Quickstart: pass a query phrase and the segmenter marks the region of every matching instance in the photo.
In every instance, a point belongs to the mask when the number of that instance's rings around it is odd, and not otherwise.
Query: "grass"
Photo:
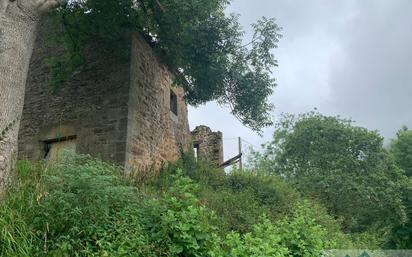
[[[205,163],[197,162],[187,157],[165,167],[158,176],[144,183],[138,180],[132,180],[124,178],[122,169],[87,156],[68,156],[60,165],[48,166],[21,161],[18,166],[18,177],[12,190],[8,192],[7,198],[0,206],[0,256],[240,256],[270,256],[273,252],[281,256],[300,256],[304,253],[314,254],[327,247],[342,247],[350,244],[350,239],[340,231],[340,225],[320,206],[304,199],[291,187],[275,176],[261,175],[251,172],[235,172],[228,174]],[[292,244],[299,238],[306,243],[297,245]]]

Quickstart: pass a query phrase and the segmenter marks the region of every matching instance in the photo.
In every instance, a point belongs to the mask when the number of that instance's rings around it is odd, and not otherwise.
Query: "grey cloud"
[[[386,137],[391,137],[402,124],[412,126],[412,43],[412,1],[407,0],[245,0],[234,0],[228,11],[242,14],[240,20],[250,37],[250,25],[262,16],[275,17],[279,25],[283,27],[283,38],[274,53],[279,61],[279,67],[273,71],[279,85],[270,100],[276,105],[275,117],[279,117],[280,112],[299,113],[306,112],[318,107],[321,112],[355,119],[359,125],[378,130]],[[255,145],[270,140],[273,128],[266,129],[263,138],[241,125],[236,119],[229,114],[229,110],[211,103],[197,109],[191,108],[189,112],[191,127],[203,123],[223,132],[226,138],[241,136]],[[236,152],[236,145],[228,142],[225,149],[227,158]]]
[[[411,15],[412,1],[359,1],[357,14],[341,29],[340,40],[342,44],[342,52],[331,66],[329,83],[331,88],[331,103],[338,113],[352,117],[361,124],[372,129],[378,129],[385,137],[391,137],[401,125],[412,125],[412,104],[411,100],[412,92],[412,19]]]

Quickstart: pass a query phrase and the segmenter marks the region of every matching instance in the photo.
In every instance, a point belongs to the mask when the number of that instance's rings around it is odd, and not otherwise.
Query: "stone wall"
[[[131,79],[127,136],[126,160],[126,164],[139,170],[159,169],[163,162],[177,160],[179,156],[180,150],[187,150],[190,143],[190,133],[187,114],[187,107],[183,99],[184,93],[182,88],[173,86],[173,78],[171,74],[164,65],[161,64],[143,38],[136,33],[132,38],[132,42]],[[172,112],[170,107],[171,93],[171,89],[177,97],[177,115]]]
[[[54,93],[48,84],[49,72],[45,62],[50,55],[56,57],[62,52],[58,49],[52,49],[46,46],[46,33],[41,32],[37,40],[31,62],[27,83],[25,102],[19,136],[19,152],[20,158],[27,157],[33,160],[39,160],[45,157],[45,147],[48,142],[63,140],[69,137],[76,139],[76,153],[86,153],[98,156],[105,160],[123,164],[125,159],[130,71],[130,61],[122,59],[111,54],[100,50],[98,43],[94,43],[86,52],[86,66],[78,73],[73,76]],[[41,31],[47,31],[44,27]]]
[[[212,132],[210,128],[206,126],[198,126],[191,132],[193,143],[193,147],[197,149],[197,158],[212,162],[213,164],[219,165],[223,163],[223,140],[221,131],[216,132]]]
[[[25,103],[19,136],[19,152],[20,158],[26,157],[33,160],[41,160],[60,147],[69,145],[79,153],[85,153],[141,171],[157,169],[165,162],[177,160],[181,150],[187,151],[191,143],[191,135],[188,124],[187,109],[182,88],[173,85],[173,76],[158,59],[149,45],[138,33],[134,33],[126,44],[131,53],[129,58],[124,59],[116,56],[100,47],[98,42],[94,42],[85,51],[86,65],[66,82],[54,93],[48,84],[49,71],[45,61],[51,56],[57,57],[62,54],[62,50],[46,47],[45,39],[47,29],[43,27],[37,41],[31,62],[27,85]],[[212,134],[206,136],[205,142],[209,145],[214,140]],[[216,155],[218,150],[208,150],[207,156]],[[176,105],[171,106],[171,98],[175,99]],[[71,142],[60,143],[66,140]],[[220,160],[224,157],[215,157]]]

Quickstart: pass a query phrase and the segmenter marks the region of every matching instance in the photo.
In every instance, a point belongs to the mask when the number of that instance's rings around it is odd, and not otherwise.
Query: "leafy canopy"
[[[171,71],[176,74],[176,83],[183,85],[186,91],[186,99],[189,104],[198,105],[210,101],[216,101],[220,104],[230,106],[231,112],[247,126],[257,131],[264,127],[272,124],[270,114],[273,107],[267,100],[276,85],[271,75],[272,68],[278,65],[272,51],[276,47],[280,36],[280,28],[273,19],[263,18],[253,25],[254,33],[249,44],[242,43],[244,33],[239,23],[237,15],[226,15],[224,9],[231,2],[227,0],[109,0],[93,0],[81,1],[73,1],[65,8],[59,10],[54,16],[56,24],[62,24],[65,32],[59,43],[65,46],[66,52],[64,59],[51,62],[53,76],[51,81],[54,86],[61,84],[67,77],[84,64],[82,58],[82,49],[87,41],[99,39],[104,41],[108,47],[121,53],[119,46],[125,31],[136,30],[143,34]]]
[[[412,130],[410,130],[406,127],[403,127],[397,134],[397,138],[393,140],[391,144],[390,151],[394,157],[396,162],[399,167],[403,169],[408,177],[412,177]]]
[[[398,166],[405,171],[405,173],[408,177],[408,186],[402,191],[403,199],[402,199],[405,206],[407,216],[409,220],[404,224],[402,224],[394,228],[392,232],[390,241],[389,246],[393,248],[408,249],[412,249],[412,131],[406,127],[404,127],[398,131],[397,136],[391,143],[390,152],[393,156]]]
[[[352,121],[311,112],[297,117],[293,116],[286,116],[280,121],[274,134],[273,141],[266,145],[263,154],[256,153],[252,162],[258,169],[270,172],[277,173],[288,181],[296,185],[298,189],[306,195],[318,198],[335,216],[343,218],[343,224],[346,230],[352,232],[364,232],[367,228],[376,227],[388,229],[394,224],[399,224],[405,217],[401,192],[404,186],[405,177],[391,157],[383,147],[383,139],[377,132],[353,125]]]

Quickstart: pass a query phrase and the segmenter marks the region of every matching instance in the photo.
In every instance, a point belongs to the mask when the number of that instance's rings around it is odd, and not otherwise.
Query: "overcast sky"
[[[270,100],[277,107],[273,114],[275,119],[283,112],[298,114],[312,110],[316,107],[321,113],[341,116],[354,119],[358,125],[377,130],[386,138],[391,138],[402,125],[412,126],[412,0],[234,0],[227,11],[241,14],[240,21],[246,31],[250,33],[250,25],[263,16],[276,18],[277,22],[283,29],[283,37],[274,53],[279,62],[279,67],[274,70],[273,75],[277,80],[278,86]],[[226,158],[233,156],[237,152],[236,140],[230,139],[239,136],[256,147],[271,139],[273,128],[265,129],[263,137],[259,137],[256,133],[245,127],[232,116],[229,110],[212,103],[200,107],[188,109],[191,129],[200,124],[208,125],[214,130],[223,131]]]

